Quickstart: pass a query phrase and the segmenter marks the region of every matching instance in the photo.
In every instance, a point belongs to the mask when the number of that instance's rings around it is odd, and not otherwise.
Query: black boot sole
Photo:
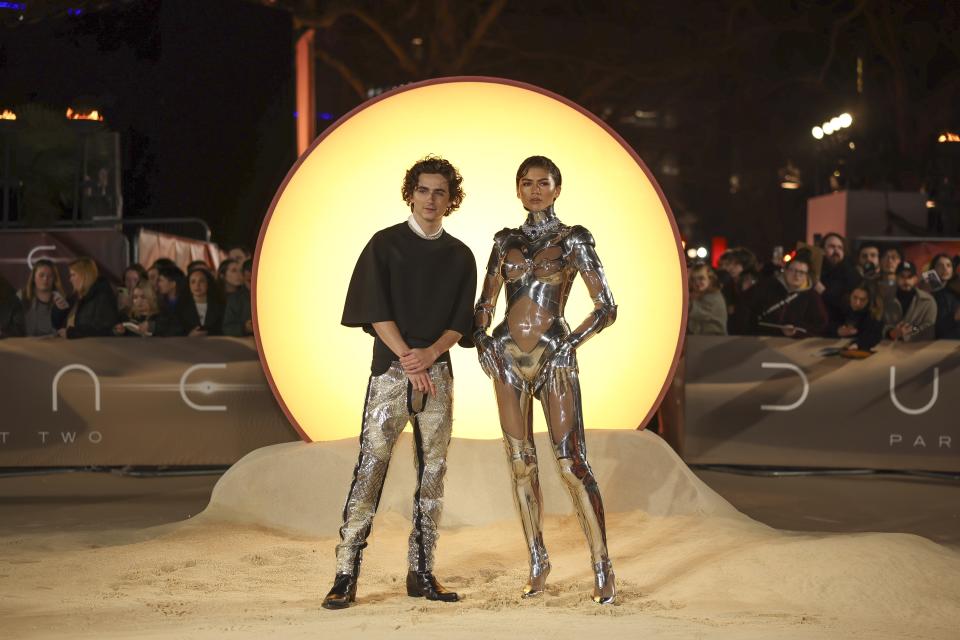
[[[460,598],[458,595],[454,597],[449,597],[445,598],[441,596],[437,597],[430,597],[418,591],[412,591],[408,589],[407,594],[409,597],[418,598],[424,598],[430,601],[443,602],[458,602]]]
[[[323,602],[321,606],[326,609],[331,610],[338,610],[348,608],[353,600],[347,602],[337,601],[327,601]]]

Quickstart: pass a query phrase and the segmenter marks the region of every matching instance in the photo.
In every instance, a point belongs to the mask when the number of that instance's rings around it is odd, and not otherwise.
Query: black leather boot
[[[409,571],[406,579],[407,593],[409,597],[424,597],[428,600],[447,602],[455,602],[459,600],[458,594],[448,590],[438,583],[438,582],[431,572],[421,572]]]
[[[348,574],[337,574],[333,586],[322,602],[322,607],[328,609],[340,609],[347,608],[351,602],[355,601],[357,585],[356,577]]]

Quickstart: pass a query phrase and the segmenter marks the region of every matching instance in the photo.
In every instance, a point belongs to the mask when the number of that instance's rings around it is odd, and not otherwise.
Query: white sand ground
[[[318,605],[334,574],[333,550],[343,499],[356,456],[357,441],[276,445],[248,455],[219,480],[207,511],[192,520],[135,533],[103,534],[96,544],[78,545],[70,533],[0,539],[0,638],[218,638],[222,637],[343,638],[582,638],[586,637],[725,638],[960,638],[960,553],[911,534],[816,535],[781,532],[746,518],[698,480],[658,437],[641,432],[588,432],[589,451],[608,509],[608,535],[621,595],[616,607],[599,607],[590,600],[591,581],[586,544],[555,471],[545,441],[538,441],[548,514],[545,535],[554,568],[546,595],[526,602],[517,597],[527,570],[522,538],[511,500],[504,454],[498,442],[455,440],[451,446],[444,528],[438,552],[437,575],[465,596],[461,603],[444,605],[406,597],[403,586],[409,505],[414,480],[409,436],[399,443],[364,562],[356,607],[331,613]]]

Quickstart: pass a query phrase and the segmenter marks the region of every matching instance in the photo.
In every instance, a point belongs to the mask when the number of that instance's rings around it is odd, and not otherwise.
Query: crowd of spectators
[[[739,246],[721,254],[716,271],[704,261],[689,264],[688,333],[702,335],[769,335],[795,338],[830,337],[847,340],[847,347],[868,351],[883,340],[960,339],[960,256],[936,255],[921,269],[905,259],[899,247],[862,242],[853,257],[849,254],[846,239],[836,233],[828,233],[815,248],[802,248],[779,264],[760,264],[752,252]],[[195,337],[215,335],[248,336],[253,334],[251,306],[252,259],[245,249],[237,247],[214,270],[204,261],[191,262],[184,273],[172,260],[160,258],[147,268],[137,263],[126,268],[119,283],[109,282],[91,258],[79,258],[68,264],[68,287],[62,281],[54,262],[46,259],[35,260],[30,276],[19,291],[0,276],[0,337],[31,336],[57,336],[70,339],[90,336]]]
[[[716,271],[708,263],[696,262],[689,265],[689,294],[688,333],[703,335],[771,335],[795,338],[829,337],[847,340],[846,348],[868,351],[883,340],[898,341],[945,339],[960,339],[960,275],[956,272],[960,257],[939,253],[921,268],[904,258],[900,248],[869,242],[861,243],[854,257],[850,255],[846,239],[838,233],[829,233],[814,247],[805,247],[784,258],[782,263],[760,264],[753,253],[742,247],[730,249],[719,257]]]
[[[28,279],[19,291],[0,276],[0,337],[58,337],[70,339],[97,336],[167,337],[172,336],[200,337],[213,335],[252,336],[251,287],[253,261],[246,250],[238,247],[231,250],[215,272],[205,260],[189,263],[185,272],[172,260],[160,258],[147,268],[139,264],[132,264],[125,269],[120,282],[112,282],[101,273],[95,261],[86,257],[77,258],[68,264],[69,283],[66,288],[54,263],[46,258],[35,261]]]

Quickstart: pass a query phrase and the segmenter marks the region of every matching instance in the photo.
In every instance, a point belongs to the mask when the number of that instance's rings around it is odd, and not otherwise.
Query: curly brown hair
[[[447,180],[450,197],[450,202],[443,216],[448,216],[460,206],[465,195],[462,186],[462,177],[457,169],[448,161],[438,156],[428,155],[414,164],[406,173],[403,182],[401,193],[404,201],[410,204],[421,174],[440,174]]]

